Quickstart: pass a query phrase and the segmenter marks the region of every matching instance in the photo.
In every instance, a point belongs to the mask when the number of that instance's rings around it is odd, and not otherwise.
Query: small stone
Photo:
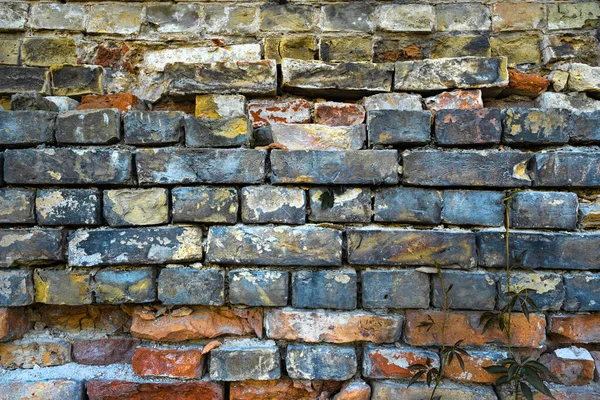
[[[542,62],[541,43],[542,38],[537,34],[531,34],[533,35],[503,36],[495,36],[490,38],[490,43],[492,52],[492,56],[503,56],[507,58],[510,66],[515,66],[521,64],[534,64]]]
[[[241,193],[242,221],[245,223],[272,223],[295,224],[303,224],[306,219],[306,202],[304,190],[295,188],[268,186],[253,186],[243,188]]]
[[[286,367],[288,374],[292,379],[315,380],[331,380],[344,381],[349,379],[356,373],[357,367],[357,359],[355,351],[353,347],[345,347],[325,345],[299,345],[293,344],[287,346]]]
[[[71,362],[71,344],[65,340],[50,341],[48,340],[30,339],[26,340],[15,341],[8,343],[0,343],[0,366],[9,369],[22,368],[27,369],[62,365]]]
[[[229,270],[229,302],[232,304],[243,304],[249,306],[286,306],[288,299],[288,272],[283,271],[238,269],[240,270]]]
[[[600,274],[589,274],[564,274],[565,296],[566,296],[563,308],[567,311],[600,311],[600,302],[598,302],[598,297],[600,294]]]
[[[215,4],[204,7],[205,18],[204,22],[208,33],[226,35],[239,34],[255,34],[259,29],[259,14],[260,10],[258,7],[250,6],[228,5],[219,5]]]
[[[421,96],[417,94],[397,93],[381,93],[363,98],[362,103],[367,112],[378,110],[421,110],[423,109]]]
[[[424,101],[426,108],[434,112],[444,109],[459,109],[463,110],[472,109],[479,109],[484,107],[481,90],[456,90],[449,92],[444,92],[436,96],[425,98]]]
[[[401,61],[424,59],[423,51],[428,53],[428,45],[427,40],[430,38],[429,35],[423,35],[415,34],[409,35],[405,34],[399,39],[375,38],[373,45],[373,62],[378,63],[383,63]]]
[[[51,87],[49,70],[47,68],[14,66],[6,65],[0,65],[0,94],[6,94],[10,95],[16,93],[20,93],[32,91],[43,94],[50,94]],[[26,3],[17,3],[21,5]]]
[[[600,4],[593,2],[582,2],[578,3],[552,4],[548,6],[548,29],[552,30],[567,29],[573,29],[584,28],[590,24],[594,24],[600,17]]]
[[[62,225],[96,225],[100,224],[101,208],[100,203],[101,197],[98,191],[94,189],[75,189],[71,190],[65,189],[46,189],[37,191],[36,200],[35,199],[37,221],[39,225],[47,225],[51,226]]]
[[[179,187],[172,189],[172,213],[174,222],[194,222],[217,223],[234,223],[237,221],[238,207],[238,198],[236,189],[224,187],[218,187],[199,186],[195,187]]]
[[[56,113],[44,111],[0,111],[0,145],[5,146],[12,146],[35,145],[53,142],[53,133],[55,126]]]
[[[183,113],[176,111],[130,111],[123,117],[125,143],[131,145],[162,145],[175,144],[181,141],[184,135],[183,126]]]
[[[345,309],[349,310],[355,309],[357,304],[356,294],[357,288],[357,279],[355,270],[337,270],[333,271],[325,270],[319,271],[297,271],[292,273],[292,306],[299,308],[312,308]]]
[[[214,118],[200,119],[190,116],[186,116],[184,120],[184,124],[186,135],[185,143],[187,147],[239,147],[243,145],[247,145],[250,141],[252,130],[250,123],[247,116],[241,116],[226,118]]]
[[[367,383],[359,379],[346,382],[339,392],[333,398],[333,400],[369,400],[371,397],[371,387]]]
[[[164,305],[209,305],[214,306],[223,305],[224,301],[224,289],[225,281],[223,269],[217,268],[202,268],[202,264],[193,264],[190,266],[174,265],[170,265],[166,268],[162,268],[158,280],[158,298]]]
[[[57,112],[59,111],[58,107],[52,102],[36,92],[26,92],[12,95],[10,102],[10,108],[12,111],[21,110],[35,111],[36,110],[42,111]]]
[[[572,111],[570,115],[569,125],[570,129],[570,140],[576,143],[596,143],[600,142],[600,109],[598,110],[589,112],[583,111]]]
[[[69,111],[58,114],[56,125],[56,139],[58,143],[73,144],[112,144],[118,142],[121,136],[121,112],[117,109],[104,109],[100,110]]]
[[[306,36],[304,37],[268,37],[264,39],[264,58],[276,60],[277,64],[281,64],[282,59],[289,58],[303,60],[313,60],[317,58],[319,50],[316,37],[312,36]]]
[[[470,190],[445,190],[443,194],[443,202],[442,221],[449,224],[458,225],[502,226],[504,222],[505,207],[504,202],[505,193],[501,192]]]
[[[543,4],[535,3],[497,3],[492,5],[492,23],[494,32],[509,31],[526,31],[539,29],[543,29],[545,24],[546,14],[545,8]]]
[[[248,103],[248,114],[251,122],[254,127],[261,127],[277,123],[310,123],[310,103],[303,99],[291,99],[285,101],[257,100],[253,100]]]
[[[345,126],[358,125],[363,123],[365,119],[365,111],[364,107],[358,104],[329,102],[323,102],[321,103],[315,103],[314,109],[315,123],[332,126]]]
[[[600,314],[592,314],[564,315],[556,314],[549,317],[549,322],[548,335],[557,342],[562,343],[597,343],[600,339],[600,331],[596,328],[600,322]]]
[[[430,287],[428,274],[421,273],[414,270],[399,270],[395,269],[377,270],[372,270],[368,269],[361,272],[362,290],[362,306],[366,309],[381,309],[392,308],[396,309],[413,308],[427,308],[429,304]]]
[[[579,222],[583,227],[585,229],[592,229],[600,226],[600,200],[596,199],[596,201],[592,202],[580,202],[579,207],[578,213],[579,217]]]
[[[369,134],[369,141],[371,146],[376,147],[392,145],[411,145],[426,144],[430,141],[431,135],[431,127],[433,119],[431,111],[413,110],[376,110],[368,112],[367,122]]]
[[[171,34],[184,33],[188,35],[199,33],[201,24],[202,11],[198,4],[183,4],[153,4],[146,7],[145,22],[150,26],[142,25],[142,32],[164,34]]]
[[[441,32],[448,31],[458,31],[462,32],[469,31],[487,31],[491,30],[491,15],[489,6],[483,4],[467,3],[459,3],[457,4],[438,4],[436,7],[436,30]]]
[[[327,4],[322,7],[322,15],[321,26],[324,31],[338,31],[371,32],[373,28],[374,16],[374,5],[360,2],[358,3],[347,3]]]
[[[17,339],[23,337],[30,329],[32,325],[27,316],[25,308],[10,307],[8,308],[0,308],[0,341],[8,341]]]
[[[246,98],[242,95],[228,95],[211,94],[207,95],[197,95],[195,99],[195,118],[228,118],[237,117],[245,115],[246,105]]]
[[[595,364],[591,354],[587,349],[574,346],[557,349],[551,353],[542,355],[539,361],[549,369],[551,374],[548,379],[564,385],[577,386],[587,385],[593,380],[594,376]]]
[[[24,30],[28,12],[29,6],[27,3],[21,2],[8,3],[0,4],[0,31],[15,31]]]
[[[600,158],[600,153],[593,151],[563,151],[557,150],[536,154],[532,168],[536,178],[534,183],[538,186],[549,186],[578,187],[597,186],[600,181],[600,175],[594,172],[599,168]]]
[[[93,300],[91,288],[91,276],[89,270],[83,269],[75,269],[71,270],[61,269],[44,268],[35,270],[34,279],[36,290],[35,301],[39,303],[66,305],[74,305],[91,304]]]
[[[0,191],[0,224],[34,224],[35,220],[34,205],[35,191],[29,189],[3,188]]]
[[[104,268],[97,272],[94,278],[95,284],[94,288],[95,300],[98,303],[118,304],[127,303],[147,303],[155,301],[156,297],[155,270],[150,267],[137,267],[135,268]]]
[[[295,4],[283,3],[285,4],[267,4],[262,6],[260,12],[260,30],[270,32],[305,32],[313,29],[318,21],[318,14],[317,10],[309,5]]]
[[[416,400],[425,398],[430,395],[432,389],[423,382],[419,382],[407,387],[406,383],[400,381],[382,380],[373,382],[372,397],[381,400],[393,400],[397,399]],[[441,395],[442,398],[466,400],[496,400],[497,397],[492,386],[474,385],[461,385],[450,382],[442,382],[436,391],[436,395]]]
[[[407,187],[399,188],[387,188],[379,190],[375,194],[374,212],[375,216],[375,221],[434,224],[438,224],[441,222],[442,200],[442,194],[437,190]]]
[[[551,63],[564,60],[582,62],[590,65],[594,65],[595,53],[593,49],[598,43],[598,39],[592,36],[583,35],[574,35],[571,33],[557,33],[553,35],[545,35],[543,42],[544,47],[542,51],[544,63]]]
[[[52,38],[42,37],[29,37],[22,40],[21,57],[23,63],[29,66],[48,66],[60,64],[77,64],[76,43],[74,39],[69,37]]]
[[[104,191],[104,216],[107,222],[111,226],[134,226],[155,225],[168,223],[169,219],[168,200],[168,190],[161,188],[151,188],[149,189],[117,189]]]
[[[85,5],[75,4],[50,3],[42,2],[42,3],[31,4],[28,22],[28,26],[34,29],[45,30],[56,30],[85,31],[86,16],[88,12]]]
[[[600,110],[600,101],[591,98],[582,93],[562,94],[564,93],[545,92],[535,99],[535,107],[542,109],[552,109],[550,108],[566,109],[572,111],[579,111],[583,112]]]
[[[371,62],[372,44],[372,38],[368,37],[332,37],[330,38],[322,38],[320,44],[321,61],[334,62]]]
[[[42,319],[39,323],[43,329],[47,327],[60,331],[73,332],[90,332],[93,330],[99,333],[114,334],[128,330],[131,320],[130,316],[123,311],[119,306],[99,305],[77,306],[39,305],[36,309]]]
[[[74,341],[72,346],[73,354],[73,360],[79,364],[88,365],[106,365],[122,363],[130,364],[132,359],[135,348],[140,344],[139,340],[127,338],[114,337],[106,339],[78,339]]]
[[[365,125],[344,126],[332,126],[313,124],[272,124],[271,131],[274,142],[282,144],[290,150],[358,150],[363,148],[366,140],[366,129]]]
[[[201,349],[164,349],[144,347],[139,347],[135,349],[132,360],[132,368],[135,373],[143,377],[161,377],[185,379],[201,379],[205,360],[203,355]]]
[[[489,38],[486,34],[480,34],[478,35],[469,35],[447,36],[437,37],[435,40],[435,45],[430,58],[446,58],[471,56],[480,57],[491,57],[491,48]]]
[[[210,368],[209,366],[211,380],[220,381],[267,380],[280,378],[281,374],[280,359],[279,349],[274,341],[259,341],[248,339],[243,340],[233,340],[227,341],[221,346],[211,351]]]
[[[139,33],[140,26],[142,21],[142,13],[143,9],[140,5],[123,3],[115,4],[96,4],[92,5],[87,27],[87,32],[94,33],[114,34],[125,35],[130,35]]]
[[[579,63],[574,63],[570,66],[568,83],[567,88],[569,91],[580,92],[600,93],[600,67],[592,67],[588,65]]]
[[[550,84],[550,80],[544,77],[538,75],[522,73],[515,69],[509,69],[509,86],[503,91],[503,95],[506,94],[510,95],[514,94],[534,98],[545,92]]]
[[[21,44],[21,40],[11,39],[0,39],[0,64],[19,65],[19,53]]]
[[[434,24],[435,15],[433,7],[427,4],[386,4],[384,5],[379,5],[376,9],[374,18],[377,29],[390,32],[432,32]]]
[[[32,265],[43,263],[46,265],[64,260],[63,247],[64,231],[56,229],[0,229],[0,267],[9,267],[21,265]]]
[[[62,96],[73,96],[93,94],[104,94],[104,75],[102,67],[89,65],[54,65],[50,67],[50,72],[52,79],[52,94]]]
[[[122,112],[125,113],[142,107],[140,100],[134,95],[130,93],[121,93],[117,94],[97,95],[86,95],[82,97],[81,104],[76,108],[79,110],[95,109],[114,108],[118,109]]]
[[[0,305],[4,307],[16,307],[29,305],[34,302],[34,294],[35,290],[32,277],[32,271],[28,270],[18,270],[0,270],[0,279],[3,283],[0,289]]]
[[[344,187],[342,188],[310,188],[309,195],[311,211],[309,218],[310,221],[337,222],[370,222],[372,213],[371,208],[371,190],[362,188],[352,188]]]

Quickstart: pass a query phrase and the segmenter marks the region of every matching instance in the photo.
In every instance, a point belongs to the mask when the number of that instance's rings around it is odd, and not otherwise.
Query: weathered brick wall
[[[40,2],[0,1],[0,109],[0,178],[0,399],[328,399],[345,400],[430,398],[424,380],[408,387],[412,364],[438,359],[439,348],[461,342],[469,354],[462,370],[456,361],[446,368],[438,393],[444,399],[506,399],[510,391],[483,369],[514,352],[537,359],[553,371],[549,386],[556,399],[600,399],[596,362],[600,363],[600,41],[598,1],[260,1],[214,2]],[[526,316],[518,306],[512,316],[512,339],[497,327],[484,331],[480,317],[505,307],[507,289],[526,290],[539,309]],[[452,287],[444,309],[443,285]],[[433,330],[420,326],[423,321],[435,321]],[[505,273],[507,246],[511,277]]]

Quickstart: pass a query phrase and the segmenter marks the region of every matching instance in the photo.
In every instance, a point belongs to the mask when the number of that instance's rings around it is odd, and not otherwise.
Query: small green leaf
[[[520,385],[521,391],[526,399],[527,400],[533,400],[533,394],[531,390],[527,384],[523,382],[521,382]]]

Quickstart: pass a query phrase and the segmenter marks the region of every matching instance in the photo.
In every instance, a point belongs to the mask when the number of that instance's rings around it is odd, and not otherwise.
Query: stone
[[[320,57],[322,61],[331,62],[371,62],[372,44],[372,37],[330,37],[328,38],[322,38],[320,44]]]
[[[458,361],[454,361],[444,367],[444,376],[453,380],[470,383],[494,384],[500,376],[499,374],[489,374],[484,368],[489,366],[496,365],[502,360],[507,358],[507,352],[499,350],[477,350],[469,349],[468,356],[463,357],[464,367],[464,371]]]
[[[312,343],[326,342],[331,343],[351,343],[357,341],[363,341],[377,343],[393,343],[399,339],[401,332],[403,320],[402,315],[387,314],[383,315],[360,311],[295,310],[287,309],[266,309],[264,322],[267,337],[274,339],[297,341]]]
[[[317,58],[319,50],[316,37],[312,36],[305,36],[303,37],[266,37],[264,40],[264,59],[276,59],[277,64],[281,64],[282,58],[290,58],[304,60],[313,60]]]
[[[261,7],[260,12],[260,30],[270,32],[305,32],[310,31],[315,28],[318,21],[318,11],[309,5],[295,4],[284,3],[286,4],[266,4]]]
[[[7,399],[23,399],[29,397],[38,398],[42,398],[46,400],[59,400],[64,399],[81,400],[85,399],[84,381],[80,381],[64,379],[45,379],[37,381],[8,381],[0,383],[0,390]]]
[[[564,274],[565,298],[565,302],[562,308],[566,311],[600,311],[600,301],[598,301],[600,293],[600,274]]]
[[[588,201],[584,201],[580,202],[578,212],[578,218],[580,223],[584,229],[596,228],[596,227],[600,226],[600,202],[597,198],[596,201],[592,202]]]
[[[600,331],[596,328],[600,322],[600,314],[590,314],[568,315],[556,314],[549,317],[548,335],[555,341],[559,343],[596,343],[600,341]]]
[[[46,265],[64,260],[63,247],[64,232],[57,229],[0,229],[0,267],[10,267],[22,265],[33,265],[43,263]]]
[[[124,140],[126,144],[133,145],[165,145],[178,143],[182,140],[184,135],[183,128],[183,113],[176,111],[130,111],[123,117],[124,131]]]
[[[501,187],[522,187],[532,185],[532,180],[527,171],[527,167],[532,155],[524,152],[508,150],[503,151],[491,150],[468,150],[448,152],[433,150],[413,150],[402,153],[403,167],[403,183],[412,185],[433,186],[478,186]],[[493,169],[488,168],[489,165],[494,165]]]
[[[0,65],[0,94],[5,94],[22,93],[32,91],[43,94],[50,94],[51,87],[49,70],[47,68],[14,66],[6,65]]]
[[[491,273],[480,271],[457,271],[446,270],[442,272],[445,291],[452,285],[452,289],[447,294],[447,304],[448,308],[453,309],[487,310],[494,310],[496,303],[496,277]],[[434,307],[442,309],[444,301],[440,278],[436,274],[432,279],[432,303]]]
[[[76,4],[48,3],[33,3],[30,7],[28,26],[37,30],[58,30],[81,31],[85,31],[85,26],[87,11],[85,5]]]
[[[217,223],[234,223],[237,221],[238,207],[238,199],[237,190],[233,188],[221,187],[197,186],[195,187],[179,187],[171,189],[172,201],[171,199],[173,222],[194,222]]]
[[[23,63],[29,66],[49,66],[59,64],[77,64],[76,49],[76,43],[73,38],[65,37],[55,38],[37,37],[29,37],[23,39],[21,50],[21,59]]]
[[[575,386],[583,386],[589,384],[594,378],[595,364],[591,354],[587,349],[574,346],[566,348],[560,348],[555,350],[551,353],[540,356],[540,362],[546,366],[550,371],[552,375],[550,376],[551,380],[564,385]]]
[[[295,265],[328,266],[340,266],[342,261],[342,236],[341,231],[309,225],[295,227],[291,226],[214,226],[210,227],[207,240],[206,259],[209,262],[239,265],[253,264],[258,265]],[[269,238],[266,242],[256,238]]]
[[[456,58],[430,59],[415,61],[400,61],[395,63],[394,91],[409,91],[424,92],[457,88],[464,89],[493,88],[504,87],[508,85],[507,59],[503,57],[460,57]]]
[[[41,318],[41,322],[49,328],[62,332],[79,332],[88,333],[93,330],[98,333],[115,334],[119,332],[128,331],[131,320],[130,316],[123,311],[119,306],[100,305],[80,306],[40,305],[35,308]]]
[[[510,291],[530,290],[527,295],[535,304],[537,309],[542,310],[560,310],[563,304],[565,297],[565,289],[561,275],[553,273],[545,273],[541,271],[532,272],[514,271],[511,275],[511,284]],[[507,298],[506,294],[509,290],[505,274],[499,275],[499,284],[498,307],[504,307],[507,303]],[[521,312],[521,305],[517,304],[513,309]]]
[[[509,66],[515,66],[521,64],[531,64],[540,63],[542,60],[542,54],[540,49],[542,37],[536,33],[531,35],[505,36],[497,36],[490,38],[490,43],[492,52],[492,56],[505,56],[508,60]]]
[[[141,5],[133,4],[119,3],[117,4],[96,4],[92,5],[90,14],[86,30],[89,33],[107,34],[128,35],[134,35],[139,33],[141,22],[142,24],[142,9]]]
[[[511,95],[507,97],[491,99],[486,99],[485,104],[485,108],[496,108],[500,109],[513,108],[535,108],[535,102],[528,97],[519,95]]]
[[[86,95],[82,96],[81,103],[77,108],[79,110],[113,108],[119,109],[123,113],[142,108],[141,101],[134,95],[130,93],[117,93],[119,94],[95,95]]]
[[[569,126],[569,140],[578,144],[594,144],[600,142],[600,109],[595,111],[572,111],[570,115]]]
[[[298,308],[316,308],[339,309],[351,310],[356,308],[357,304],[356,291],[357,293],[357,279],[356,272],[351,269],[342,269],[333,271],[326,270],[314,271],[305,270],[301,271],[296,271],[292,273],[292,306]]]
[[[288,272],[284,271],[262,270],[237,269],[229,271],[229,302],[232,304],[241,304],[249,306],[286,306],[288,301]]]
[[[435,38],[435,44],[430,58],[446,58],[472,56],[479,57],[491,57],[491,48],[488,35],[483,34],[477,34],[473,35],[444,36]]]
[[[205,360],[205,358],[202,353],[202,348],[170,349],[166,349],[146,347],[137,347],[133,355],[132,362],[133,371],[138,375],[144,377],[161,377],[185,379],[201,379]]]
[[[241,215],[243,223],[272,223],[295,224],[304,224],[306,219],[306,202],[304,190],[296,188],[269,186],[256,186],[244,187],[241,192]]]
[[[162,383],[131,381],[100,379],[91,379],[87,381],[87,393],[89,400],[98,400],[121,399],[129,398],[133,399],[142,397],[147,399],[150,392],[155,399],[166,398],[179,398],[183,400],[201,399],[206,400],[223,400],[223,386],[217,383],[205,380],[189,382],[174,382]]]
[[[346,382],[339,392],[333,398],[333,400],[369,400],[371,395],[371,387],[367,383],[360,379],[350,381]]]
[[[546,12],[543,4],[535,3],[497,3],[492,5],[492,24],[494,32],[513,31],[526,31],[530,30],[543,29],[546,21]]]
[[[224,293],[225,279],[223,270],[219,268],[202,268],[202,264],[192,264],[192,266],[175,265],[171,265],[161,269],[157,284],[158,288],[158,298],[164,305],[207,305],[216,306],[224,304]]]
[[[538,75],[523,73],[515,69],[508,69],[509,77],[509,83],[507,88],[503,92],[503,94],[514,95],[520,95],[534,98],[539,96],[546,91],[551,82],[549,79]]]
[[[35,290],[32,277],[32,271],[28,270],[15,269],[13,270],[0,270],[0,280],[2,284],[0,288],[0,306],[5,307],[13,307],[26,306],[32,304],[34,301],[34,294]]]
[[[165,35],[178,33],[190,35],[199,33],[202,19],[202,11],[198,4],[154,4],[146,7],[145,18],[145,22],[151,27],[148,33],[156,33]],[[146,31],[146,26],[142,25],[142,32]]]
[[[417,94],[399,93],[380,93],[363,98],[362,103],[367,112],[378,110],[412,110],[414,111],[423,109],[422,100],[423,100],[421,96]]]
[[[50,72],[52,79],[52,94],[60,96],[75,96],[93,94],[104,94],[104,76],[102,67],[90,65],[54,65],[50,67]]]
[[[361,272],[362,294],[362,307],[366,309],[384,309],[427,308],[429,304],[430,285],[428,275],[414,270],[406,270],[392,269],[380,270],[368,269]]]
[[[376,29],[389,32],[432,32],[434,24],[435,15],[433,6],[425,4],[408,4],[404,5],[398,4],[384,4],[377,7],[375,11],[374,20]]]
[[[266,341],[259,341],[248,339],[242,340],[233,340],[227,341],[221,346],[211,351],[210,368],[210,376],[213,381],[241,381],[250,379],[255,380],[267,380],[280,378],[281,374],[279,349],[275,342],[270,340]]]
[[[397,145],[413,145],[426,144],[430,141],[433,117],[431,111],[413,110],[376,110],[368,112],[367,122],[369,134],[369,144],[374,147]]]
[[[573,29],[582,28],[594,24],[600,17],[600,4],[593,2],[580,2],[582,3],[554,4],[548,5],[548,30]]]
[[[359,104],[331,102],[322,102],[314,104],[314,109],[315,123],[332,126],[345,126],[358,125],[363,123],[366,115],[364,107]]]
[[[94,285],[95,303],[119,304],[126,303],[147,303],[155,301],[156,297],[156,286],[155,281],[156,273],[153,267],[138,267],[132,268],[119,267],[115,268],[104,268],[97,272],[94,277],[95,287]]]
[[[39,303],[66,305],[74,305],[91,304],[93,301],[91,286],[92,278],[88,269],[75,269],[71,270],[63,269],[44,268],[35,270],[34,279],[36,290],[35,297],[35,301]]]
[[[455,90],[448,92],[443,92],[435,96],[429,97],[424,99],[425,107],[435,113],[440,110],[447,109],[453,109],[466,110],[479,109],[484,107],[481,90]]]
[[[0,64],[19,65],[19,53],[21,44],[20,40],[10,39],[2,39],[0,42]]]
[[[61,365],[71,362],[71,344],[65,340],[61,340],[53,341],[41,339],[29,339],[27,340],[21,340],[8,343],[0,343],[0,364],[3,368],[12,369],[21,368],[28,369]]]
[[[58,225],[96,225],[100,224],[102,211],[100,205],[101,197],[99,192],[94,189],[45,189],[37,191],[35,203],[36,207],[36,217],[39,225],[57,226]]]
[[[25,308],[11,307],[7,308],[0,308],[0,341],[4,342],[17,339],[23,337],[30,329],[32,325],[28,319]]]
[[[568,94],[551,92],[545,92],[535,99],[535,107],[542,109],[558,108],[562,109],[566,109],[574,112],[578,111],[583,112],[600,110],[600,101],[594,100],[582,93],[572,93]]]
[[[397,150],[387,150],[309,151],[285,151],[275,150],[270,153],[270,158],[272,171],[271,182],[275,184],[292,183],[304,183],[329,185],[333,183],[337,184],[362,185],[389,185],[398,183],[398,173]]]
[[[582,92],[589,92],[593,94],[600,92],[600,68],[596,67],[592,67],[588,65],[580,63],[572,63],[570,66],[567,88],[569,91]]]
[[[545,35],[543,41],[544,48],[542,52],[544,63],[550,63],[565,60],[580,62],[592,65],[596,65],[593,60],[595,56],[593,48],[598,45],[598,39],[592,36],[586,36],[575,35],[571,33],[554,33],[556,34]],[[567,83],[565,78],[564,85]]]
[[[310,345],[292,344],[287,346],[286,367],[289,376],[293,379],[316,380],[331,380],[344,381],[349,379],[356,373],[357,367],[357,359],[355,351],[353,347],[345,347],[326,345]]]
[[[202,230],[198,227],[190,227],[169,226],[156,228],[115,229],[81,230],[75,232],[69,237],[68,250],[69,266],[88,266],[134,264],[163,264],[171,262],[200,261],[202,257]],[[106,243],[112,243],[110,247],[105,246]]]
[[[454,230],[417,230],[402,228],[366,227],[347,229],[348,247],[348,260],[351,265],[455,265],[467,268],[476,266],[476,254],[475,235],[469,232]]]
[[[254,400],[260,398],[289,399],[300,400],[309,400],[317,398],[320,396],[329,396],[339,391],[341,387],[342,383],[338,381],[328,381],[316,382],[310,385],[300,385],[295,381],[283,375],[280,379],[263,381],[252,381],[254,380],[233,382],[230,385],[230,397],[239,400]]]
[[[230,95],[209,94],[205,95],[197,95],[195,99],[195,118],[228,118],[241,116],[245,115],[246,105],[246,98],[242,95]]]
[[[5,3],[0,5],[0,31],[15,31],[24,30],[28,12],[29,6],[27,3],[21,2],[14,2],[10,3]]]
[[[44,111],[0,111],[0,145],[5,146],[34,146],[39,144],[50,143],[54,141],[53,134],[55,123],[56,113]]]
[[[224,335],[240,336],[251,335],[262,336],[262,311],[258,309],[240,309],[223,307],[219,308],[211,308],[196,306],[192,306],[192,313],[184,316],[175,316],[168,313],[155,318],[153,313],[141,307],[135,307],[131,327],[131,333],[133,337],[157,341],[176,342],[194,339],[213,338]]]
[[[243,145],[247,145],[250,141],[252,136],[252,128],[248,119],[246,116],[240,116],[228,118],[218,118],[214,119],[210,118],[202,119],[198,119],[187,115],[184,120],[184,124],[186,136],[185,141],[187,147],[239,147]]]
[[[588,187],[589,186],[598,186],[600,183],[600,175],[596,172],[600,166],[600,153],[593,150],[587,151],[578,149],[573,151],[565,150],[550,151],[536,154],[532,168],[535,178],[534,182],[536,186]]]
[[[489,6],[481,4],[458,3],[460,4],[439,4],[435,6],[436,14],[436,31],[444,32],[447,31],[458,31],[462,32],[469,31],[487,31],[491,30],[491,14]]]
[[[438,356],[436,352],[407,346],[380,346],[368,345],[364,347],[363,368],[363,373],[365,377],[379,379],[411,379],[416,374],[408,367],[418,364],[426,364],[428,358],[435,368],[439,368]]]
[[[35,220],[34,205],[35,191],[29,189],[7,188],[2,188],[0,191],[0,224],[34,224]]]
[[[13,111],[38,111],[59,112],[58,107],[51,101],[36,92],[26,92],[24,93],[19,93],[11,95],[10,104],[10,109]],[[34,113],[29,115],[34,116]]]
[[[447,110],[442,109],[436,112],[435,124],[434,129],[436,142],[442,146],[470,145],[497,144],[500,142],[502,131],[502,118],[500,110],[496,109],[485,109]]]
[[[505,196],[504,192],[483,191],[475,190],[445,190],[443,194],[443,202],[442,221],[449,224],[458,225],[503,226],[505,210],[504,200]]]
[[[535,144],[539,145],[546,144],[562,144],[568,142],[569,138],[568,125],[569,113],[567,110],[553,109],[549,110],[526,108],[509,108],[504,111],[503,120],[503,143],[510,143]]]
[[[71,111],[63,112],[58,115],[56,122],[56,139],[58,143],[71,144],[113,144],[119,141],[121,136],[121,112],[117,109],[104,109],[100,110],[93,110]]]
[[[142,342],[136,339],[114,337],[104,339],[78,339],[73,342],[72,347],[72,352],[73,360],[79,364],[88,365],[106,365],[122,363],[130,364],[136,347]]]
[[[408,388],[406,382],[383,380],[374,382],[372,388],[372,397],[381,400],[392,400],[396,399],[411,400],[419,400],[424,398],[430,394],[431,390],[424,382],[416,383]],[[471,385],[462,385],[446,382],[439,385],[435,395],[440,395],[444,398],[450,398],[454,400],[496,400],[497,396],[491,386]]]
[[[436,190],[408,187],[400,187],[396,188],[386,188],[375,191],[374,214],[375,221],[388,222],[423,223],[424,224],[438,224],[441,222],[442,202],[442,193]]]
[[[353,32],[372,32],[374,25],[374,5],[360,2],[358,3],[350,3],[344,4],[340,3],[329,4],[322,6],[322,14],[321,27],[323,31],[328,32],[334,31]]]
[[[271,125],[271,131],[274,142],[282,144],[290,150],[358,150],[364,147],[366,139],[366,129],[365,125],[344,126],[332,126],[313,124],[276,124]]]
[[[109,225],[117,227],[122,226],[139,226],[164,224],[169,222],[168,190],[161,188],[150,188],[148,189],[121,189],[105,190],[103,194],[104,218]]]
[[[310,210],[309,220],[317,222],[370,222],[372,213],[371,208],[372,197],[370,189],[362,188],[350,188],[346,187],[334,188],[313,188],[309,189]]]
[[[310,103],[303,99],[293,98],[285,101],[277,100],[253,100],[249,102],[247,108],[250,121],[253,127],[262,127],[277,123],[291,124],[294,123],[309,123],[311,118],[310,115]]]
[[[251,6],[225,5],[215,5],[204,6],[204,11],[205,17],[204,21],[207,32],[214,34],[238,34],[253,34],[259,31],[259,18],[260,8]]]
[[[578,195],[574,193],[564,192],[542,192],[524,191],[516,194],[508,204],[510,221],[511,226],[515,228],[551,228],[565,230],[575,230],[577,223]]]
[[[220,183],[224,184],[239,183],[254,184],[263,182],[265,175],[265,165],[267,152],[263,150],[235,149],[195,149],[163,148],[137,150],[136,159],[139,185],[168,184],[206,183]]]

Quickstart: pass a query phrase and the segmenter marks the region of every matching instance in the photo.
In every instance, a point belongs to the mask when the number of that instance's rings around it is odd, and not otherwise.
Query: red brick
[[[204,362],[204,358],[200,349],[195,349],[175,350],[138,347],[135,351],[132,361],[132,366],[135,373],[141,376],[150,376],[180,378],[199,379],[202,377]]]
[[[426,98],[424,100],[426,108],[434,112],[441,109],[478,109],[484,107],[481,90],[455,90],[448,92],[444,92],[432,97]]]
[[[343,382],[324,381],[326,382],[309,382],[303,385],[298,383],[286,377],[276,380],[258,381],[250,380],[230,383],[230,399],[235,400],[316,400],[330,397],[334,393],[338,392]]]
[[[581,386],[589,384],[594,378],[595,363],[589,351],[583,348],[578,348],[574,346],[569,348],[557,349],[551,353],[542,355],[539,360],[542,363],[547,366],[553,375],[552,380],[558,383],[571,386]]]
[[[130,93],[120,93],[118,94],[96,95],[87,95],[82,97],[81,103],[77,108],[77,110],[113,108],[117,108],[123,112],[127,112],[136,109],[143,109],[143,105],[139,99],[134,95]]]
[[[359,379],[346,382],[338,394],[333,397],[333,400],[369,400],[371,393],[371,389],[369,385],[365,382]]]
[[[600,343],[600,314],[590,314],[588,315],[551,315],[549,319],[549,326],[548,333],[552,340],[561,343]]]
[[[25,308],[0,308],[0,341],[4,341],[16,339],[21,337],[31,329],[31,325],[25,313]]]
[[[437,353],[432,351],[415,348],[405,347],[391,347],[368,347],[365,351],[365,360],[364,373],[366,377],[373,378],[400,379],[410,379],[416,373],[408,368],[412,365],[419,364],[426,364],[427,358],[431,359],[434,366],[439,367],[439,361]]]
[[[222,386],[217,383],[206,381],[164,383],[150,383],[109,380],[93,379],[87,382],[87,393],[90,400],[186,400],[223,400],[223,391]]]
[[[495,365],[500,360],[507,357],[507,353],[498,351],[487,351],[467,350],[470,356],[463,356],[465,370],[462,369],[458,361],[454,359],[451,364],[446,366],[444,370],[444,376],[457,381],[476,383],[494,384],[500,376],[496,374],[491,374],[486,371],[484,367]]]
[[[362,124],[365,119],[365,110],[362,105],[350,103],[324,102],[314,104],[314,123],[332,126],[348,126]]]
[[[503,91],[503,95],[520,95],[532,98],[536,97],[545,92],[550,84],[550,80],[544,77],[538,75],[522,73],[514,69],[509,69],[509,86]]]
[[[248,103],[247,108],[248,114],[251,122],[254,127],[261,127],[276,123],[310,123],[310,106],[309,102],[303,99],[292,99],[284,101],[255,100]]]
[[[76,340],[73,344],[73,358],[77,363],[87,365],[106,365],[118,363],[131,363],[134,351],[141,341],[136,339],[122,338],[110,338],[108,339]]]

